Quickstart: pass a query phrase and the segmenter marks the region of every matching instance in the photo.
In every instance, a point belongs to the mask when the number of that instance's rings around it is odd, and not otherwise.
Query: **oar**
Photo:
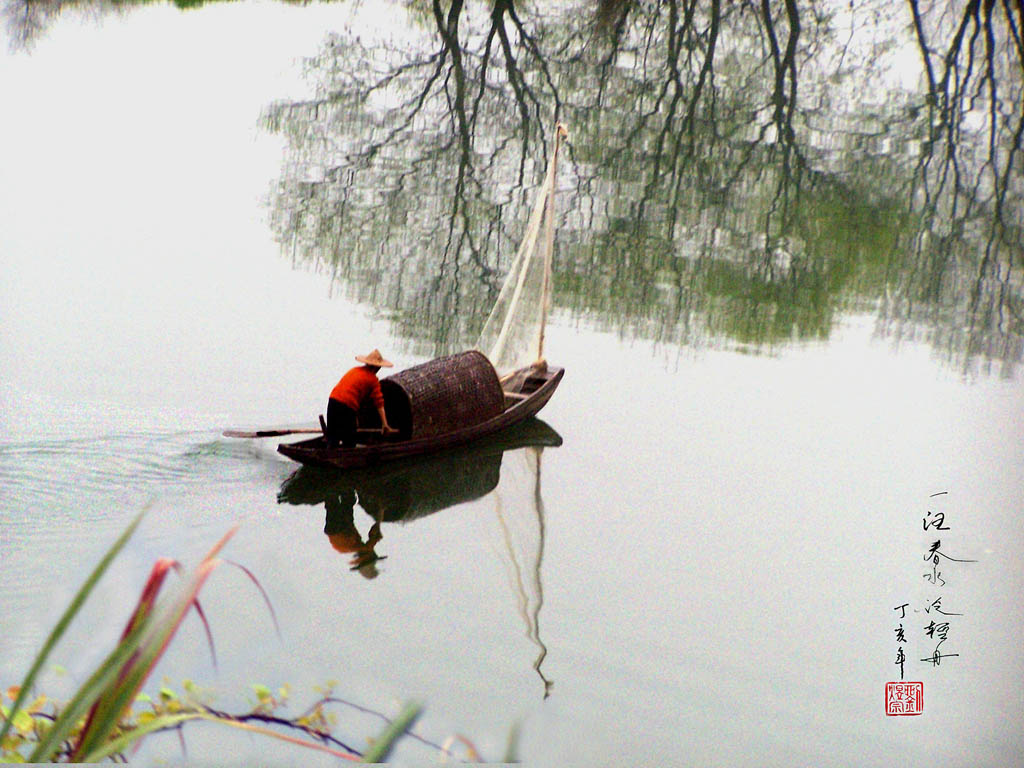
[[[269,429],[253,431],[249,431],[229,429],[222,432],[222,436],[233,438],[246,438],[250,439],[275,437],[293,434],[323,434],[323,430],[316,428],[296,428],[294,429]],[[381,434],[381,428],[359,428],[356,433],[360,435]]]
[[[282,436],[292,434],[322,434],[322,430],[318,428],[297,428],[293,429],[269,429],[253,431],[247,431],[230,429],[223,432],[223,436],[234,438],[262,438]]]

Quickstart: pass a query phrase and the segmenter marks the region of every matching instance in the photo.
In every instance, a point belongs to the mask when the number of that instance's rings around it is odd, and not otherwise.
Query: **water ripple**
[[[0,441],[0,487],[4,488],[0,509],[31,508],[32,504],[73,501],[77,494],[140,493],[193,485],[236,481],[250,476],[273,451],[274,446],[255,445],[250,441],[227,440],[209,432],[155,432],[129,431],[84,438]]]

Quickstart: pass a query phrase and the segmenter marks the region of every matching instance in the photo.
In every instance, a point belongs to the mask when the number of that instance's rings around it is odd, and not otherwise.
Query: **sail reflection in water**
[[[545,513],[541,488],[541,466],[542,446],[532,446],[511,456],[511,466],[506,465],[506,470],[523,472],[533,478],[533,502],[530,506],[535,513],[532,517],[517,513],[519,509],[506,510],[500,491],[494,494],[496,518],[501,530],[503,546],[501,551],[507,559],[509,580],[517,602],[517,610],[524,622],[527,637],[539,650],[533,666],[543,683],[543,698],[548,698],[553,683],[540,670],[548,650],[540,637],[539,616],[544,600],[541,573],[545,540]]]
[[[547,652],[539,633],[539,614],[544,601],[540,573],[544,547],[544,509],[541,491],[541,461],[543,448],[561,446],[562,437],[542,420],[532,418],[494,436],[453,451],[426,458],[366,469],[348,470],[303,466],[284,481],[278,495],[278,502],[295,505],[325,505],[324,532],[334,550],[351,555],[351,569],[370,579],[378,576],[377,562],[385,557],[375,550],[383,538],[382,523],[408,523],[448,508],[492,495],[502,558],[506,562],[510,584],[529,640],[539,648],[533,665],[544,684],[545,699],[552,686],[540,669]],[[499,484],[506,452],[505,471],[532,478],[530,504],[506,506]],[[365,538],[356,526],[355,511],[356,504],[374,521]],[[527,488],[527,483],[516,482],[510,487]]]

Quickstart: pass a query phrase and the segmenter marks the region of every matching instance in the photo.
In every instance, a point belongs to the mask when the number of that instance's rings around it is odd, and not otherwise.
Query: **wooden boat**
[[[454,506],[484,497],[498,486],[503,457],[506,452],[529,447],[552,448],[562,445],[562,437],[544,421],[531,417],[513,426],[458,447],[428,456],[391,462],[375,467],[340,472],[333,468],[301,465],[282,483],[277,499],[279,504],[325,506],[328,518],[325,530],[338,527],[332,520],[338,513],[339,501],[348,500],[341,513],[350,517],[356,498],[360,507],[376,521],[406,523]]]
[[[330,444],[326,437],[326,426],[321,415],[321,435],[299,442],[278,445],[278,452],[305,465],[344,468],[365,467],[449,449],[503,430],[536,414],[548,402],[561,380],[565,370],[543,363],[544,331],[550,302],[557,158],[560,141],[568,135],[563,125],[557,124],[551,157],[521,244],[489,317],[485,321],[477,347],[488,353],[472,350],[432,360],[380,380],[388,423],[398,430],[397,435],[381,435],[379,415],[369,406],[357,414],[359,444],[347,448]],[[302,430],[265,430],[254,433],[226,432],[229,436],[269,436]],[[530,360],[541,361],[522,368]],[[499,378],[496,368],[507,374]]]
[[[373,409],[364,409],[359,415],[361,443],[349,448],[329,444],[324,435],[294,443],[283,443],[277,447],[280,453],[305,465],[344,468],[364,467],[444,450],[493,434],[523,421],[539,412],[549,400],[563,377],[564,369],[543,364],[521,369],[504,378],[504,385],[487,357],[476,350],[469,350],[415,366],[380,380],[388,421],[398,434],[385,437],[379,432],[379,419]]]

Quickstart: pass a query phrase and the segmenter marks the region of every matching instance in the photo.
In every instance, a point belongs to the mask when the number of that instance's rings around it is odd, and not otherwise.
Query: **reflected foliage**
[[[562,175],[554,305],[579,322],[668,344],[737,346],[764,351],[798,340],[826,339],[844,312],[873,312],[880,333],[893,339],[924,338],[949,362],[966,369],[995,364],[1008,373],[1022,356],[1021,253],[1022,18],[1020,7],[1007,2],[835,4],[618,0],[523,8],[508,0],[484,4],[434,0],[429,12],[411,6],[408,34],[369,42],[354,34],[335,34],[307,66],[316,97],[270,107],[265,125],[290,139],[288,162],[274,196],[275,227],[298,263],[329,271],[349,297],[383,308],[416,352],[436,355],[471,344],[516,244],[545,160],[544,137],[556,117],[571,125],[570,160]],[[906,83],[901,71],[922,69],[920,83]]]
[[[827,338],[846,313],[873,313],[880,337],[926,341],[949,363],[965,371],[1013,371],[1022,356],[1024,219],[1021,147],[1024,130],[1024,8],[1012,0],[906,0],[902,3],[787,0],[562,0],[555,4],[521,5],[512,0],[381,3],[395,22],[388,30],[359,28],[334,32],[306,63],[312,97],[267,107],[263,125],[288,139],[283,175],[271,193],[272,225],[296,266],[326,272],[337,290],[386,314],[411,353],[435,357],[473,344],[518,242],[546,161],[546,140],[557,118],[571,126],[570,143],[561,176],[554,301],[556,312],[592,326],[669,345],[723,345],[767,352],[793,342]],[[56,12],[83,2],[6,0],[11,38],[31,39]]]
[[[77,13],[89,17],[123,13],[139,6],[169,4],[183,10],[200,7],[211,3],[230,2],[234,0],[0,0],[0,4],[10,46],[16,50],[29,50],[61,16]],[[300,5],[306,4],[309,0],[281,0],[288,3]]]

